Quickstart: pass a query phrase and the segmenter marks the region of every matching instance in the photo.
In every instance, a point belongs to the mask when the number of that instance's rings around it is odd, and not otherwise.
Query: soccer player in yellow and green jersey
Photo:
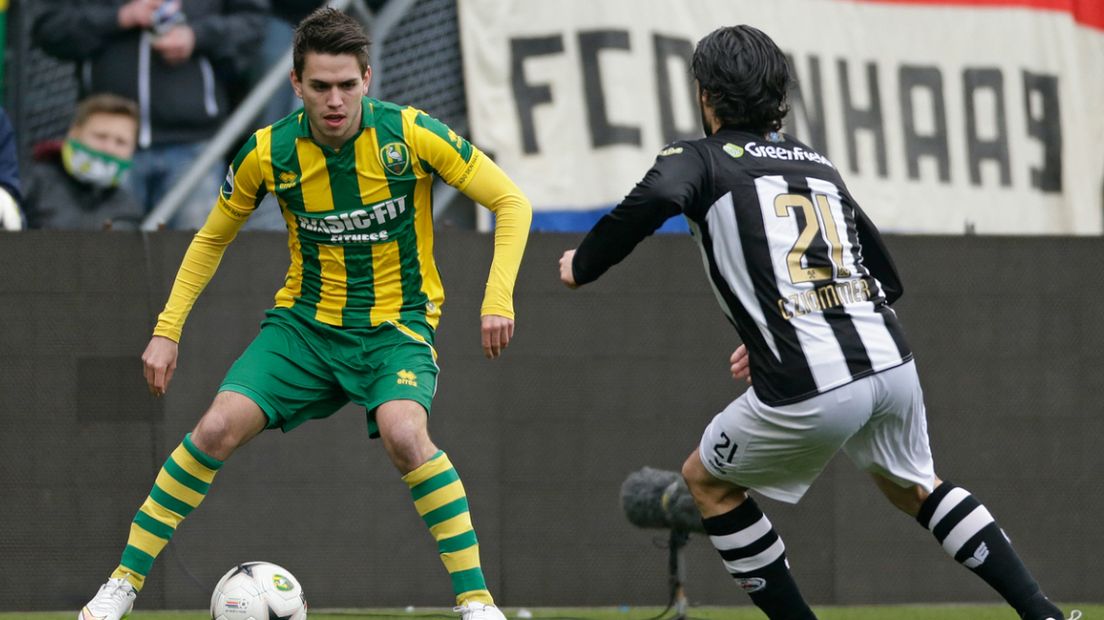
[[[463,620],[502,620],[485,582],[464,488],[447,455],[429,439],[427,424],[438,371],[432,342],[445,295],[433,255],[431,186],[434,174],[496,214],[495,249],[482,307],[482,344],[486,357],[497,358],[514,335],[513,288],[531,221],[531,207],[519,190],[491,160],[443,124],[420,111],[365,97],[371,77],[367,37],[356,21],[333,8],[321,8],[303,20],[295,32],[292,86],[304,103],[303,109],[253,134],[231,164],[216,205],[188,249],[169,298],[142,359],[149,389],[158,396],[166,391],[175,369],[182,326],[195,300],[212,277],[226,247],[267,192],[276,196],[287,225],[290,269],[255,339],[229,370],[211,407],[170,455],[132,523],[119,566],[79,615],[81,620],[118,620],[128,613],[154,561],[185,517],[201,503],[222,463],[239,447],[267,427],[288,431],[309,419],[329,416],[350,401],[366,408],[370,436],[380,436],[388,455],[409,486],[416,509],[437,542]]]

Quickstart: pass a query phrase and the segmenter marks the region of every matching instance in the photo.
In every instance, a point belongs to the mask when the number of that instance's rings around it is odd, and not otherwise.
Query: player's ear
[[[294,68],[292,68],[289,73],[289,79],[296,96],[302,99],[302,85],[296,72]]]
[[[372,74],[371,68],[369,65],[365,70],[363,77],[362,95],[367,96],[371,80]]]

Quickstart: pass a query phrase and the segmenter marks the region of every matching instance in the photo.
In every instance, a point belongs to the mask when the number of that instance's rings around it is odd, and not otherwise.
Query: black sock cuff
[[[741,505],[726,513],[702,519],[703,526],[707,534],[719,536],[737,532],[757,523],[764,515],[750,495]]]
[[[924,500],[916,517],[917,522],[923,527],[927,529],[931,519],[942,500],[953,490],[958,487],[949,481],[944,481]]]

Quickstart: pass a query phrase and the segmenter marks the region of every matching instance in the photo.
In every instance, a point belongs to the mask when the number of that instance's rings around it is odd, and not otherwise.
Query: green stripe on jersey
[[[370,321],[370,310],[375,300],[373,277],[372,248],[371,244],[345,244],[343,253],[346,276],[346,301],[342,311],[342,326],[368,325]],[[336,211],[350,211],[363,207],[358,180],[355,141],[354,139],[337,153],[326,152],[326,165],[330,180],[331,197]]]
[[[422,292],[421,266],[418,251],[418,242],[415,224],[417,213],[413,213],[404,222],[402,229],[395,231],[395,235],[399,252],[402,293],[403,298],[402,311],[417,310],[424,317],[424,308],[428,299]],[[403,132],[402,109],[391,103],[383,103],[376,108],[375,118],[378,142],[381,147],[392,142],[407,143]],[[405,196],[411,210],[416,209],[414,194],[416,180],[410,164],[402,175],[396,175],[384,166],[391,197]],[[426,208],[432,209],[431,203]]]
[[[450,131],[447,126],[435,118],[423,113],[417,115],[415,122],[418,125],[430,131],[442,139],[458,152],[458,153],[465,162],[469,162],[472,154],[472,148],[470,143],[465,139]]]
[[[270,144],[271,144],[272,176],[278,188],[276,193],[290,207],[305,210],[305,204],[302,193],[301,184],[302,172],[297,152],[298,124],[289,120],[272,125]],[[296,227],[302,258],[302,279],[299,298],[293,303],[296,309],[313,320],[321,297],[321,268],[317,243],[306,239]],[[291,172],[300,182],[281,189],[280,177],[283,172]]]

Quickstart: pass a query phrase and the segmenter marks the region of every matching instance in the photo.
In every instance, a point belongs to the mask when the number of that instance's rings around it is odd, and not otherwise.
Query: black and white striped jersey
[[[764,135],[726,128],[702,140],[676,142],[663,150],[644,178],[616,208],[601,218],[577,249],[572,268],[578,285],[595,280],[671,216],[684,214],[702,253],[704,265],[720,305],[748,348],[756,395],[766,404],[779,405],[798,401],[909,361],[912,355],[896,317],[889,304],[903,292],[896,270],[876,228],[849,193],[833,164],[811,148],[783,134]]]

